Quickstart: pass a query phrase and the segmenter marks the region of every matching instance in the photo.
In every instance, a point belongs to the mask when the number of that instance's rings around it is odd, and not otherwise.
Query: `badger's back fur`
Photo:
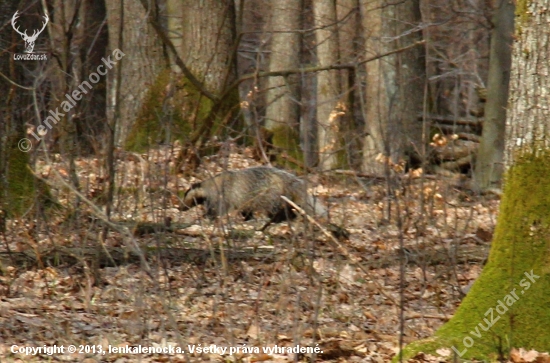
[[[246,220],[251,219],[255,212],[264,212],[272,222],[279,222],[295,218],[294,212],[280,196],[285,196],[302,208],[309,214],[325,217],[327,212],[322,205],[307,193],[306,183],[289,172],[270,167],[254,167],[241,170],[224,172],[212,178],[193,185],[185,194],[182,209],[186,210],[202,203],[206,208],[206,215],[212,218],[226,214],[232,211],[239,211]]]

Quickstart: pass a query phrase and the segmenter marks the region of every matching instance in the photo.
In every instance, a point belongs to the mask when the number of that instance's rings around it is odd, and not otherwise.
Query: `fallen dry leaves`
[[[473,199],[439,181],[414,182],[403,186],[397,199],[388,198],[384,183],[366,179],[321,177],[311,190],[330,207],[331,218],[352,232],[345,244],[352,257],[347,259],[322,235],[300,221],[271,226],[266,233],[253,232],[263,221],[243,222],[235,218],[214,223],[202,218],[202,210],[198,208],[182,213],[178,211],[177,191],[183,191],[193,183],[220,172],[223,164],[229,169],[253,166],[255,162],[234,151],[223,161],[218,157],[209,157],[191,178],[173,172],[176,149],[160,148],[143,155],[120,153],[117,165],[117,193],[112,218],[118,221],[162,221],[171,216],[175,232],[139,236],[137,243],[148,251],[148,260],[153,269],[151,277],[136,264],[96,265],[90,260],[76,258],[74,263],[55,264],[55,260],[30,260],[28,265],[6,265],[0,280],[0,358],[4,361],[39,362],[51,359],[47,354],[27,355],[11,352],[12,345],[35,347],[72,344],[94,346],[96,351],[56,355],[55,360],[70,362],[248,362],[287,362],[312,360],[314,353],[273,353],[241,351],[231,354],[189,352],[188,346],[243,347],[320,347],[316,361],[361,362],[388,362],[397,353],[399,340],[400,262],[399,241],[402,237],[406,248],[404,261],[440,248],[486,246],[494,227],[499,201]],[[464,261],[459,265],[421,263],[407,263],[403,295],[405,307],[404,337],[405,343],[429,336],[453,313],[463,296],[462,292],[481,272],[481,264]],[[71,219],[61,212],[52,212],[47,221],[10,220],[0,253],[36,253],[57,245],[75,249],[100,245],[102,229],[88,208],[83,204],[76,219]],[[104,172],[96,159],[77,159],[77,167],[84,195],[93,200],[104,192]],[[39,174],[51,181],[53,194],[63,206],[74,206],[74,195],[57,183],[53,170],[67,170],[62,161],[55,157],[56,163],[39,162]],[[186,354],[156,354],[98,353],[97,349],[108,350],[109,346],[122,348],[142,346],[183,348]],[[210,259],[193,261],[164,260],[157,251],[172,248],[205,250]],[[511,361],[548,363],[548,356],[520,350],[512,352]],[[109,231],[104,242],[105,248],[126,246],[123,239],[116,231]],[[443,350],[438,357],[418,356],[412,361],[423,362],[442,361],[445,357]],[[231,259],[231,250],[253,251],[241,259]],[[403,228],[396,228],[396,202],[399,206]],[[226,249],[225,262],[215,250],[221,246]],[[357,262],[366,267],[366,271],[358,268]]]

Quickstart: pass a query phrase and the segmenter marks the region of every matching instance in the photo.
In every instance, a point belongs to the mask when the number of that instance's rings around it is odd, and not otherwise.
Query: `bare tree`
[[[317,78],[317,141],[319,152],[319,167],[324,170],[331,169],[337,165],[337,151],[341,145],[339,141],[339,119],[344,110],[344,105],[339,99],[341,95],[341,73],[337,70],[327,70],[318,73]],[[313,2],[316,29],[317,57],[320,66],[335,64],[339,61],[338,34],[337,27],[336,4],[335,0],[322,0]]]
[[[341,99],[343,111],[340,118],[341,130],[345,145],[345,157],[348,165],[359,168],[361,161],[361,150],[362,140],[361,135],[364,122],[362,115],[360,98],[361,94],[360,86],[364,76],[363,67],[354,68],[341,71],[341,83],[343,95]],[[336,5],[338,25],[339,55],[339,63],[344,64],[356,64],[359,60],[361,54],[364,54],[363,46],[364,42],[359,40],[363,33],[360,16],[358,0],[337,0]]]
[[[124,0],[123,2],[117,1],[106,1],[109,29],[109,54],[119,47],[119,23],[122,16],[124,20],[124,25],[122,37],[122,51],[129,56],[125,62],[121,63],[122,69],[120,92],[120,105],[115,105],[117,84],[114,72],[108,73],[109,81],[107,91],[109,124],[113,122],[115,107],[120,107],[120,119],[117,123],[115,133],[115,144],[124,143],[128,134],[141,109],[144,98],[148,90],[148,86],[155,80],[165,65],[162,44],[148,20],[148,16],[158,18],[156,6],[149,7],[151,14],[147,14],[139,0]],[[124,9],[120,9],[123,3]]]
[[[298,75],[294,74],[286,76],[270,77],[268,81],[266,119],[265,126],[273,135],[272,141],[276,148],[280,148],[295,157],[300,158],[301,152],[299,138],[299,109],[300,92]],[[301,34],[300,36],[302,0],[283,0],[272,3],[270,26],[269,31],[272,32],[271,39],[271,54],[269,62],[269,71],[277,71],[298,68],[300,61],[299,55],[301,44]]]
[[[482,137],[477,157],[476,165],[474,171],[474,187],[478,190],[482,190],[500,185],[504,167],[503,163],[504,153],[504,141],[506,114],[511,64],[511,53],[514,28],[515,7],[514,3],[508,0],[499,0],[497,4],[493,18],[493,28],[492,32],[487,93],[487,101],[485,107]]]
[[[363,151],[363,171],[373,173],[380,173],[384,170],[376,160],[376,156],[381,153],[396,163],[404,158],[405,153],[417,153],[421,143],[421,128],[415,117],[422,109],[424,76],[425,72],[424,57],[421,47],[416,47],[403,52],[397,53],[366,64],[366,78],[365,108],[366,134]],[[418,0],[407,0],[388,5],[385,1],[361,1],[362,24],[365,32],[365,48],[367,58],[403,47],[421,39],[422,35],[418,26],[421,20]]]
[[[180,3],[183,10],[181,47],[178,51],[183,61],[205,86],[209,91],[215,94],[221,94],[226,85],[234,81],[236,76],[235,60],[233,56],[236,36],[235,21],[235,3],[231,0],[208,0],[199,2],[191,0],[187,0]]]

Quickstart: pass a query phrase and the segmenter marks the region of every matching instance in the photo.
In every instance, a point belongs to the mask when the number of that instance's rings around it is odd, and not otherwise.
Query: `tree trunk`
[[[183,46],[182,48],[183,35],[184,13],[185,9],[180,0],[166,0],[166,14],[167,34],[181,58],[183,58]],[[181,73],[181,71],[175,62],[175,57],[172,53],[168,53],[172,72],[177,73]]]
[[[341,93],[341,73],[337,70],[328,70],[317,73],[317,142],[319,153],[319,166],[321,170],[329,170],[337,166],[337,151],[342,146],[339,139],[340,118],[345,111],[344,106],[340,101]],[[314,16],[314,24],[316,28],[317,58],[319,66],[336,65],[339,59],[338,44],[338,35],[336,19],[336,5],[334,0],[319,0],[313,2]]]
[[[285,77],[269,77],[268,82],[266,119],[265,126],[272,135],[272,142],[275,147],[297,159],[302,159],[302,154],[299,146],[300,142],[298,129],[299,121],[299,108],[300,92],[298,75],[292,75]],[[298,31],[301,27],[301,20],[302,0],[281,0],[271,4],[272,8],[270,26],[269,30],[273,32],[271,38],[271,53],[269,63],[269,71],[274,71],[298,68],[301,36]]]
[[[405,357],[412,356],[417,352],[434,353],[440,348],[447,348],[462,359],[505,360],[512,348],[534,349],[543,352],[550,350],[550,268],[550,215],[547,210],[550,203],[550,157],[548,138],[550,126],[550,99],[547,94],[550,84],[550,66],[547,60],[550,49],[550,14],[547,10],[550,6],[550,0],[534,0],[529,2],[523,1],[517,3],[517,40],[513,46],[510,86],[509,110],[507,118],[506,155],[508,170],[497,224],[488,261],[481,274],[451,320],[440,328],[433,338],[411,344],[405,350]]]
[[[512,56],[512,69],[510,85],[509,110],[506,122],[506,145],[505,164],[508,168],[522,155],[522,151],[535,152],[549,147],[548,130],[550,130],[550,98],[547,93],[550,88],[550,64],[547,60],[550,53],[550,29],[547,25],[550,21],[550,14],[547,10],[550,5],[550,0],[535,0],[531,2],[522,1],[518,2],[516,13],[519,13],[516,28],[517,40],[514,44]]]
[[[49,97],[49,104],[45,106],[51,110],[59,109],[62,115],[57,125],[47,134],[46,139],[55,149],[59,148],[62,153],[70,157],[89,154],[94,151],[99,152],[97,140],[101,138],[106,126],[106,102],[105,93],[106,77],[100,76],[96,72],[107,47],[107,28],[103,21],[105,14],[105,8],[102,0],[81,0],[69,2],[54,0],[48,30],[52,54],[55,61],[49,62],[51,89]],[[74,91],[79,92],[80,96],[72,106],[70,112],[63,110],[62,102],[67,100],[65,95],[70,94]],[[94,81],[89,80],[92,74],[99,76]],[[73,160],[68,160],[72,170]],[[77,184],[73,177],[73,183]]]
[[[226,85],[234,81],[236,77],[236,71],[234,55],[234,42],[236,37],[235,18],[235,5],[233,0],[206,0],[202,1],[186,0],[181,3],[183,11],[181,49],[181,57],[183,61],[197,78],[204,83],[207,90],[217,95],[221,94]]]
[[[487,93],[487,101],[485,107],[482,137],[477,157],[473,180],[475,189],[479,191],[499,186],[504,168],[503,160],[504,156],[504,139],[511,63],[512,39],[514,28],[515,4],[509,0],[499,0],[493,18],[494,27],[492,31]]]
[[[119,46],[120,19],[123,15],[124,25],[122,37],[123,43],[121,51],[128,56],[117,66],[122,66],[122,70],[120,90],[120,120],[116,122],[115,136],[116,144],[124,143],[141,108],[150,85],[157,77],[164,66],[162,44],[152,27],[147,20],[145,10],[139,0],[122,0],[125,11],[121,12],[121,0],[105,1],[108,16],[110,56]],[[113,125],[117,86],[115,73],[112,69],[108,74],[109,79],[107,91],[109,125]],[[156,8],[151,6],[151,11],[155,12]],[[156,13],[149,15],[156,17]]]
[[[189,171],[199,164],[201,154],[212,152],[212,148],[203,147],[214,133],[235,136],[228,125],[232,126],[239,123],[240,119],[237,115],[239,101],[237,89],[228,90],[226,86],[236,80],[236,51],[235,4],[233,0],[216,1],[212,0],[198,1],[185,0],[177,2],[169,1],[163,17],[167,18],[168,32],[164,29],[163,22],[154,17],[148,17],[159,38],[164,42],[170,54],[170,60],[176,63],[178,74],[171,73],[167,69],[159,74],[150,88],[140,114],[128,140],[127,147],[138,150],[159,142],[169,142],[174,139],[181,139],[186,145],[178,155],[178,168],[189,162],[185,168]],[[147,9],[151,8],[147,0],[141,0],[142,6]]]
[[[415,47],[406,51],[397,53],[366,64],[367,79],[366,83],[365,106],[366,134],[363,150],[363,170],[367,173],[381,174],[385,167],[375,159],[378,154],[383,154],[394,163],[401,161],[406,153],[414,153],[420,149],[421,141],[421,126],[416,119],[416,115],[422,110],[423,95],[422,91],[425,79],[425,71],[423,47]],[[409,45],[422,39],[421,31],[413,31],[413,27],[421,22],[419,0],[401,1],[393,5],[381,0],[373,1],[361,0],[362,23],[365,33],[366,58],[371,57]]]
[[[26,87],[35,87],[39,99],[44,95],[46,87],[37,75],[41,73],[48,62],[44,60],[28,62],[14,59],[14,53],[22,53],[24,49],[24,42],[21,36],[15,32],[10,25],[0,27],[0,39],[2,39],[4,53],[0,60],[0,95],[0,163],[0,233],[5,231],[5,219],[19,217],[24,215],[31,219],[35,217],[35,212],[45,207],[45,201],[51,202],[49,190],[44,183],[36,179],[32,173],[33,163],[33,154],[41,142],[25,132],[39,123],[34,107],[34,102],[31,91],[19,88],[17,84]],[[25,7],[23,13],[17,1],[5,1],[0,3],[0,24],[8,24],[18,8],[21,16],[17,21],[22,29],[28,29],[30,34],[37,25],[34,20],[40,18],[44,15],[40,2]],[[47,46],[47,30],[39,37],[34,48],[34,52],[43,52]],[[8,82],[4,77],[8,78],[12,83]]]
[[[341,131],[344,142],[346,163],[343,167],[351,168],[359,170],[362,162],[361,157],[361,151],[362,139],[360,135],[362,132],[364,122],[361,110],[361,103],[357,101],[361,99],[361,79],[365,72],[352,72],[350,69],[341,71],[341,79],[342,91],[344,95],[342,99],[345,111],[341,117]],[[339,62],[343,64],[352,64],[358,61],[358,54],[364,54],[364,50],[362,46],[364,42],[357,41],[360,34],[362,34],[361,23],[359,13],[359,4],[358,0],[337,0],[336,8],[337,12],[338,26],[339,54],[340,57]]]

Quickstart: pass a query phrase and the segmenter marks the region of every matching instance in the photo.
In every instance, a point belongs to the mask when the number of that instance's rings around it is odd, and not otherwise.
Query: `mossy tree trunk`
[[[38,63],[35,68],[24,61],[15,61],[12,53],[22,53],[24,42],[11,26],[0,27],[0,39],[5,40],[4,49],[8,51],[0,59],[0,71],[3,75],[0,79],[0,94],[4,96],[0,98],[0,220],[4,217],[13,218],[28,212],[31,207],[36,206],[35,202],[43,202],[45,198],[41,198],[40,190],[49,198],[47,188],[36,180],[32,174],[30,167],[32,163],[32,153],[36,150],[37,142],[33,137],[27,136],[25,132],[29,124],[33,123],[35,116],[34,110],[28,106],[33,102],[28,90],[21,89],[16,85],[32,86],[32,82],[25,79],[25,68],[28,68],[30,73],[36,72],[36,68],[43,65]],[[18,8],[18,1],[5,1],[0,3],[0,23],[8,24],[10,19]],[[22,17],[21,22],[31,17],[34,12],[40,12],[40,5],[27,8]],[[35,51],[42,50],[42,42],[37,41]],[[3,77],[7,78],[14,83],[11,83]],[[0,229],[5,226],[0,225]]]
[[[199,163],[200,156],[211,151],[205,144],[214,134],[231,133],[233,123],[238,123],[240,119],[236,117],[239,103],[237,88],[228,88],[236,79],[236,36],[235,3],[229,0],[220,1],[216,0],[194,1],[190,0],[178,1],[169,0],[164,13],[157,19],[149,15],[149,21],[164,44],[170,56],[169,61],[172,74],[166,72],[167,67],[155,77],[144,98],[143,103],[137,114],[137,121],[127,141],[129,147],[138,149],[159,142],[168,143],[176,138],[181,139],[186,143],[178,158],[180,166],[190,162],[184,169],[190,170]],[[168,32],[164,28],[161,21],[162,17],[167,18]],[[144,9],[151,9],[147,1],[141,0]]]
[[[193,123],[199,127],[192,136],[192,140],[199,147],[214,134],[219,134],[233,128],[223,126],[233,126],[232,121],[238,121],[235,115],[239,101],[237,88],[227,92],[227,87],[236,80],[237,45],[236,28],[236,10],[234,1],[228,0],[206,0],[202,1],[186,0],[181,2],[183,9],[181,49],[178,50],[184,63],[188,66],[190,70],[203,85],[206,90],[220,98],[214,102],[199,94],[190,107],[198,111]],[[204,118],[199,112],[204,111]]]
[[[0,142],[0,150],[3,160],[0,166],[3,170],[0,170],[0,210],[5,211],[8,217],[16,217],[26,213],[36,200],[44,200],[35,192],[38,190],[36,181],[29,168],[30,162],[29,154],[21,151],[18,147],[18,143],[24,135],[21,127],[15,125],[15,128],[8,132],[8,136]],[[23,125],[22,119],[15,122]]]
[[[547,10],[550,6],[550,0],[517,1],[517,39],[513,47],[506,139],[506,161],[509,168],[505,180],[504,193],[489,259],[481,274],[451,320],[440,328],[432,338],[411,344],[405,350],[406,358],[420,351],[433,353],[440,348],[447,348],[462,359],[471,358],[494,360],[507,358],[511,348],[535,349],[541,352],[550,351],[550,201],[550,153],[548,140],[550,127],[550,99],[547,94],[550,87],[550,65],[547,60],[550,49],[550,14]]]
[[[266,117],[265,127],[272,135],[272,143],[275,148],[288,154],[295,159],[304,160],[300,144],[299,121],[300,111],[299,102],[300,98],[299,75],[290,75],[285,77],[269,77],[268,82]],[[288,69],[297,69],[300,63],[301,34],[296,30],[301,29],[302,0],[283,0],[272,3],[270,25],[268,31],[273,31],[271,38],[271,53],[269,61],[269,71],[276,71]],[[280,163],[285,164],[284,160],[278,158]]]
[[[462,359],[483,359],[493,361],[507,357],[511,348],[535,349],[542,352],[550,350],[550,245],[550,216],[548,212],[550,204],[550,153],[546,152],[539,155],[526,155],[516,161],[515,165],[508,172],[497,225],[488,262],[481,275],[475,283],[451,320],[440,328],[433,338],[410,344],[405,350],[405,357],[414,356],[418,351],[433,353],[442,347]]]

